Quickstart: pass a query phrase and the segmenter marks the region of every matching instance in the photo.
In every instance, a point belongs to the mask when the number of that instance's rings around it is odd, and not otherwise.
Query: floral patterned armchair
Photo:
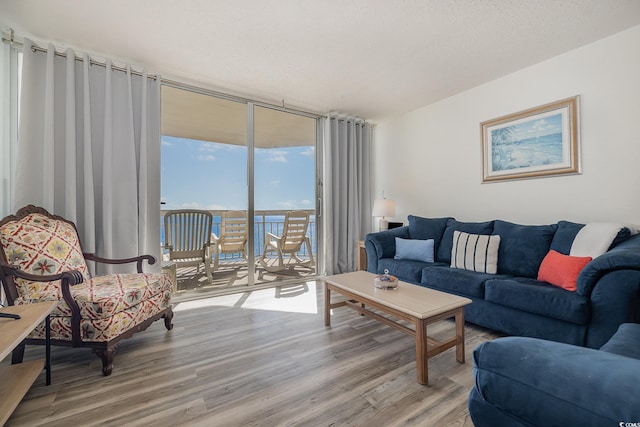
[[[57,308],[51,313],[51,344],[91,348],[102,360],[104,376],[112,372],[114,354],[117,350],[119,341],[147,328],[155,321],[163,317],[166,329],[172,330],[171,277],[162,273],[142,273],[142,264],[145,259],[150,264],[155,263],[155,258],[147,255],[127,259],[111,260],[82,252],[76,227],[72,222],[51,214],[42,208],[29,205],[19,210],[16,215],[9,216],[0,221],[0,275],[8,303],[12,305],[27,304],[52,300],[59,301]],[[137,273],[105,275],[91,278],[86,260],[111,264],[137,263]],[[25,343],[43,345],[45,332],[43,323],[31,333]],[[24,343],[14,350],[12,361],[16,363],[23,361]]]

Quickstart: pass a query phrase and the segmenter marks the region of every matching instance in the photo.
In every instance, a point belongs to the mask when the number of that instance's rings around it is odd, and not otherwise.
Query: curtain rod
[[[14,39],[14,30],[10,29],[9,39],[3,35],[2,42],[18,46],[24,48],[24,43]],[[106,68],[106,63],[92,59],[87,53],[89,60],[89,64],[104,67]],[[38,52],[47,53],[48,50],[37,45],[33,44],[31,48],[33,52]],[[111,64],[111,68],[116,71],[127,72],[126,68]],[[66,52],[60,52],[54,49],[54,55],[65,58],[67,57]],[[131,74],[139,76],[143,76],[143,73],[134,69],[130,69]],[[77,56],[74,51],[74,59],[80,62],[84,62],[84,58]],[[159,78],[155,75],[148,74],[147,78],[154,80]]]
[[[312,118],[329,118],[326,114],[286,107],[283,99],[282,106],[224,93],[168,79],[160,78],[161,84],[176,88],[225,99],[235,101],[246,103],[250,102],[256,105],[285,112],[288,112]],[[24,43],[15,40],[14,35],[14,30],[10,28],[8,39],[3,33],[2,40],[3,42],[20,46],[24,49]],[[31,51],[46,53],[48,50],[34,44]],[[90,64],[106,67],[105,63],[94,60],[89,57]],[[126,72],[126,68],[120,67],[112,64],[112,69],[119,71]],[[55,55],[66,58],[67,56],[65,52],[59,52],[54,49]],[[143,76],[140,71],[130,70],[133,75]],[[147,78],[155,80],[159,77],[155,75],[147,75]],[[85,61],[82,57],[75,56],[75,61]]]
[[[106,68],[106,63],[94,60],[88,54],[87,56],[89,59],[89,64],[104,67]],[[36,45],[32,45],[31,48],[33,52],[39,52],[46,53],[49,51],[43,48]],[[111,64],[111,68],[114,70],[123,72],[127,72],[127,68]],[[66,52],[59,52],[54,49],[54,55],[61,57],[66,58],[67,56]],[[129,69],[131,74],[139,76],[143,76],[142,72],[133,69]],[[80,62],[84,62],[84,57],[78,57],[74,52],[74,59]],[[156,80],[158,76],[148,74],[147,78],[154,80]]]

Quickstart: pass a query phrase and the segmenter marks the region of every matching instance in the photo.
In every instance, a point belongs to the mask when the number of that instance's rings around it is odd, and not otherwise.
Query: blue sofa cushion
[[[590,299],[584,296],[544,282],[526,278],[513,278],[509,279],[497,279],[485,281],[485,299],[491,302],[523,311],[578,324],[588,324],[590,317]]]
[[[557,224],[549,225],[520,225],[496,219],[493,234],[502,236],[498,254],[498,274],[508,274],[519,277],[536,278],[540,264],[548,252],[557,227]]]
[[[377,274],[382,274],[386,269],[392,275],[397,277],[400,280],[412,282],[415,284],[419,284],[422,276],[422,269],[428,265],[439,265],[432,263],[427,263],[420,261],[400,259],[401,260],[390,258],[381,258],[378,262],[378,269]]]
[[[557,229],[553,237],[550,248],[551,249],[565,255],[569,255],[574,240],[577,234],[585,225],[568,221],[559,221],[557,224]]]
[[[540,339],[519,337],[506,337],[487,342],[477,347],[473,353],[475,386],[482,399],[528,425],[539,426],[617,426],[622,422],[638,422],[640,418],[640,406],[637,395],[638,385],[640,381],[640,364],[638,360],[592,349]]]
[[[632,235],[631,230],[627,227],[623,227],[618,233],[614,240],[613,241],[609,249],[616,247],[619,244],[625,241],[631,237]]]
[[[434,254],[437,253],[442,237],[448,221],[453,218],[448,217],[442,218],[427,218],[409,215],[408,220],[409,237],[412,239],[419,239],[423,240],[432,239],[434,240]]]
[[[626,323],[619,326],[618,330],[600,350],[603,351],[637,359],[640,359],[640,324],[634,323]]]
[[[461,222],[454,219],[449,219],[441,239],[436,256],[436,260],[450,265],[453,242],[453,237],[454,231],[459,231],[473,234],[488,235],[492,234],[494,226],[494,221],[480,222]]]
[[[481,298],[485,298],[485,282],[490,279],[494,279],[497,277],[507,278],[510,276],[497,276],[492,274],[480,273],[462,269],[451,268],[447,266],[440,266],[436,267],[429,267],[423,269],[420,283],[432,288],[461,295]]]
[[[479,427],[494,427],[498,426],[503,427],[531,427],[531,426],[503,411],[496,406],[484,400],[476,388],[473,388],[470,393],[468,400],[468,407],[469,413],[473,422],[472,426]]]

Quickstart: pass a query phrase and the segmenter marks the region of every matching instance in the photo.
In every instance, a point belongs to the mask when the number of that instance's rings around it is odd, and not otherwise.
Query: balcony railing
[[[281,236],[284,228],[284,221],[287,210],[256,210],[254,213],[254,254],[256,258],[263,254],[267,233],[271,233],[277,236]],[[317,251],[317,234],[315,210],[304,210],[310,214],[310,219],[307,234],[311,240],[311,244],[314,257],[316,257]],[[208,210],[214,215],[212,230],[216,235],[220,236],[221,214],[226,211],[220,210]],[[162,245],[164,243],[164,214],[170,210],[161,210],[160,231]],[[239,254],[222,254],[220,261],[238,259]],[[297,255],[302,258],[309,258],[306,245],[302,245],[300,250]],[[269,256],[276,256],[273,253]]]

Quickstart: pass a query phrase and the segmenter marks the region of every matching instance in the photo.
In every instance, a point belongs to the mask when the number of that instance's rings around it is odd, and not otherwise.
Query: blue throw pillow
[[[409,239],[404,239],[396,237],[395,239],[396,245],[396,251],[394,259],[400,259],[413,260],[425,262],[434,262],[434,240],[432,239],[425,240]]]

